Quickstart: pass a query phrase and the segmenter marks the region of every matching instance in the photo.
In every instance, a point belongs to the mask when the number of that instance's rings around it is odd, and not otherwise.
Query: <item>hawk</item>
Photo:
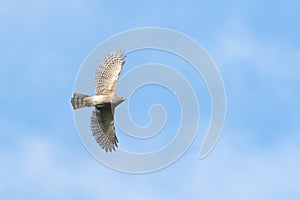
[[[116,89],[118,81],[119,76],[125,62],[125,53],[119,50],[115,51],[111,52],[108,56],[104,58],[102,62],[98,67],[95,73],[94,81],[95,91],[96,95],[94,96],[85,95],[85,94],[74,93],[71,99],[71,103],[74,110],[94,106],[95,108],[92,113],[91,117],[91,121],[90,125],[92,134],[101,148],[105,150],[106,152],[110,151],[111,152],[116,150],[118,141],[115,131],[114,120],[114,109],[121,103],[126,100],[122,97],[116,97]]]

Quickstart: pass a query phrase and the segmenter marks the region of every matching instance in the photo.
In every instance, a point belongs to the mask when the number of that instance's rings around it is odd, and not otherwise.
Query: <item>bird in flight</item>
[[[95,108],[92,113],[90,126],[93,135],[99,145],[103,149],[107,152],[109,151],[111,152],[116,150],[118,141],[115,131],[114,120],[114,111],[117,106],[125,100],[123,97],[116,97],[116,89],[118,81],[119,76],[125,62],[125,53],[119,50],[115,50],[105,57],[102,62],[98,67],[95,73],[94,80],[95,91],[96,95],[94,96],[85,95],[85,94],[74,93],[71,99],[71,103],[74,110],[94,106]]]

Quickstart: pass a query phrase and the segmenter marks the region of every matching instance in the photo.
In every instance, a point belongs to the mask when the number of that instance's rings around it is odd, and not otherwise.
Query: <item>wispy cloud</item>
[[[245,144],[244,150],[239,150],[239,138],[233,138],[223,137],[211,155],[203,160],[198,160],[194,154],[187,154],[175,164],[168,168],[158,172],[144,175],[131,175],[118,172],[105,167],[86,154],[75,155],[70,147],[64,147],[49,138],[28,137],[17,142],[17,148],[7,148],[1,151],[0,157],[1,165],[1,177],[2,181],[0,195],[1,199],[51,199],[55,198],[74,199],[80,199],[84,198],[95,199],[104,198],[117,199],[130,196],[134,199],[164,199],[168,198],[177,199],[186,198],[193,199],[197,198],[216,199],[282,199],[288,196],[295,198],[300,197],[298,189],[300,179],[298,171],[300,160],[297,154],[299,151],[298,138],[290,138],[280,143],[274,148],[261,151],[251,151],[252,143]],[[174,187],[178,187],[174,192]]]
[[[2,98],[0,120],[1,124],[0,157],[0,199],[128,199],[205,199],[300,199],[299,184],[299,127],[298,122],[300,110],[298,101],[299,97],[300,51],[298,46],[279,40],[265,38],[257,31],[255,32],[242,21],[234,20],[239,17],[230,18],[231,13],[245,12],[246,7],[229,5],[219,6],[217,11],[214,4],[199,4],[193,7],[187,4],[171,5],[167,3],[152,2],[132,11],[135,3],[118,3],[74,1],[66,2],[39,2],[34,0],[25,3],[20,1],[7,1],[0,9],[0,20],[3,24],[0,50],[2,55],[2,65],[0,76],[1,90],[3,97],[17,97],[9,103],[6,98]],[[123,174],[110,169],[97,162],[85,151],[76,135],[69,103],[74,77],[81,61],[91,48],[110,35],[137,26],[163,26],[179,30],[201,41],[211,40],[215,42],[215,48],[209,52],[221,71],[225,84],[227,95],[228,113],[224,131],[217,146],[205,160],[197,160],[199,137],[188,152],[174,164],[164,170],[149,174],[135,175]]]
[[[191,194],[193,198],[200,197],[207,199],[270,199],[299,198],[300,194],[297,189],[300,183],[299,178],[299,174],[297,168],[300,162],[298,154],[299,150],[299,136],[289,137],[285,140],[279,143],[275,147],[262,150],[257,150],[255,146],[252,142],[244,143],[242,150],[239,146],[239,138],[229,137],[225,133],[223,138],[216,147],[211,155],[204,160],[200,161],[190,161],[191,167],[188,174],[190,181],[186,181],[185,192]]]
[[[44,136],[38,137],[33,137],[29,136],[15,141],[12,146],[2,149],[0,156],[0,160],[1,166],[0,171],[2,183],[0,189],[0,198],[3,199],[93,199],[117,199],[132,196],[132,199],[159,199],[159,195],[155,191],[155,184],[151,185],[148,180],[142,177],[136,177],[115,171],[106,167],[96,161],[88,154],[78,154],[78,150],[72,151],[72,146],[63,147],[57,141]]]
[[[228,117],[228,125],[237,129],[244,129],[250,134],[258,138],[267,138],[273,139],[284,138],[286,134],[295,132],[298,128],[297,118],[300,108],[297,102],[299,95],[300,51],[298,47],[290,44],[286,44],[281,41],[267,40],[261,36],[256,34],[247,25],[238,21],[234,20],[229,22],[215,35],[215,47],[212,54],[223,76],[227,93]]]

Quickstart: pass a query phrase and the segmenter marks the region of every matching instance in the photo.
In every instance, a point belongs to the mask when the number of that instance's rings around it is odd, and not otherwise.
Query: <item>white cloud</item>
[[[275,145],[257,149],[257,144],[251,143],[249,138],[228,138],[229,132],[224,132],[219,143],[210,155],[204,160],[197,160],[198,151],[190,152],[173,165],[166,169],[152,174],[138,175],[130,175],[117,172],[103,166],[97,162],[86,153],[78,155],[73,146],[63,146],[56,141],[42,136],[37,138],[32,134],[26,134],[20,124],[16,123],[7,128],[11,132],[4,132],[5,139],[9,138],[10,145],[1,147],[0,158],[0,176],[2,181],[0,189],[0,199],[125,199],[129,198],[134,199],[229,199],[293,199],[300,198],[298,189],[300,186],[298,168],[300,163],[299,154],[299,138],[293,138],[298,132],[291,134],[285,133],[284,141],[278,141]],[[236,106],[242,95],[249,92],[244,80],[248,78],[247,74],[243,74],[245,68],[252,70],[258,77],[262,76],[265,85],[275,84],[271,91],[277,94],[264,99],[263,103],[281,98],[289,104],[299,91],[293,85],[298,85],[300,56],[299,49],[287,46],[275,41],[264,41],[255,37],[247,28],[233,25],[234,31],[227,29],[221,31],[217,37],[216,52],[213,56],[224,75],[224,79],[227,84],[227,91],[232,105]],[[19,17],[26,16],[17,23],[25,22],[22,35],[35,30],[40,24],[44,24],[43,17],[51,17],[58,5],[40,3],[41,9],[35,6],[37,14],[21,13]],[[42,79],[33,80],[34,85],[43,83],[45,85],[52,80],[53,74],[49,75],[49,71],[42,68],[36,71],[37,64],[40,66],[48,57],[41,56],[41,60],[32,63],[29,73],[40,72]],[[94,18],[81,9],[82,5],[78,3],[68,15],[69,19],[82,20],[80,24]],[[257,88],[255,92],[251,91],[245,102],[251,105],[251,101],[248,97],[268,92],[268,88],[262,85],[263,90]],[[232,116],[229,126],[236,125],[237,119],[242,115]],[[48,116],[50,127],[56,126],[49,113],[41,109]],[[63,86],[63,76],[53,78]],[[63,58],[53,51],[52,55],[54,60]],[[56,69],[61,68],[52,61],[50,65]],[[88,30],[100,33],[93,28],[98,26],[90,26]],[[103,18],[99,23],[95,22],[91,25],[99,25],[107,18]],[[253,112],[254,106],[245,111]],[[30,4],[25,12],[31,12]],[[118,21],[120,13],[113,18]],[[82,11],[89,17],[82,17]],[[116,26],[113,22],[106,26]],[[247,132],[258,137],[255,132]],[[92,34],[83,34],[79,32],[78,34],[89,36]],[[250,82],[253,84],[258,80],[254,79]],[[250,125],[249,118],[244,120]],[[238,107],[238,113],[244,112]],[[236,130],[241,131],[239,127],[235,126]],[[57,119],[62,121],[65,119],[60,117]],[[115,30],[122,29],[118,26]],[[103,13],[103,9],[97,13]],[[111,29],[105,33],[111,33]],[[282,123],[280,120],[274,123]],[[240,90],[235,90],[238,86]],[[270,122],[267,118],[265,122]],[[17,137],[15,133],[20,133]],[[0,121],[6,124],[2,119]]]
[[[221,69],[225,70],[232,67],[245,69],[245,68],[249,67],[258,73],[269,76],[279,76],[285,78],[297,78],[300,70],[298,66],[300,62],[300,51],[298,47],[290,44],[287,44],[280,40],[262,38],[261,35],[257,35],[242,23],[235,20],[233,20],[220,29],[215,36],[215,49],[213,52],[214,57]],[[246,66],[243,64],[249,64]],[[298,74],[294,73],[298,72]]]
[[[216,43],[212,52],[212,56],[220,70],[224,80],[227,97],[228,115],[230,119],[229,126],[234,126],[234,129],[239,128],[248,129],[250,134],[262,134],[256,136],[260,137],[264,135],[271,135],[270,131],[284,135],[285,130],[293,131],[298,128],[298,124],[295,120],[300,108],[297,101],[299,99],[300,61],[300,48],[291,44],[283,43],[283,41],[272,39],[265,39],[262,35],[258,35],[243,23],[233,20],[221,28],[215,36]],[[254,133],[250,130],[256,129]]]
[[[124,198],[139,199],[180,199],[184,198],[195,199],[281,199],[292,193],[294,198],[300,197],[300,192],[296,189],[300,187],[298,168],[300,161],[298,154],[299,150],[298,138],[288,138],[272,148],[250,151],[256,146],[250,143],[244,145],[243,150],[239,150],[239,139],[223,137],[212,153],[204,160],[197,160],[197,152],[190,152],[170,167],[154,173],[139,175],[124,174],[105,167],[86,154],[75,155],[69,147],[63,147],[49,139],[28,137],[16,143],[16,147],[3,149],[0,155],[1,169],[0,173],[2,182],[0,193],[1,199],[18,199],[22,198],[35,199],[56,199],[60,198],[67,199],[120,199]]]
[[[192,168],[189,168],[189,180],[186,186],[186,193],[190,193],[194,198],[199,197],[206,199],[284,199],[288,198],[296,199],[300,197],[300,193],[297,189],[300,185],[300,176],[297,169],[300,163],[300,159],[298,155],[299,150],[299,137],[293,138],[289,138],[276,146],[272,148],[261,149],[258,152],[254,145],[249,143],[244,146],[242,150],[237,148],[236,145],[239,141],[233,138],[229,139],[223,137],[210,156],[204,160],[191,163]]]
[[[105,167],[96,161],[88,154],[80,155],[73,154],[79,151],[71,151],[46,138],[40,138],[28,137],[25,139],[19,140],[13,148],[2,149],[0,156],[1,168],[0,174],[2,182],[0,192],[0,199],[117,199],[134,195],[131,199],[157,199],[156,194],[151,191],[154,188],[149,187],[147,181],[143,182],[141,181],[137,184],[131,180],[133,178],[126,174],[120,173]],[[129,185],[130,181],[133,185]]]

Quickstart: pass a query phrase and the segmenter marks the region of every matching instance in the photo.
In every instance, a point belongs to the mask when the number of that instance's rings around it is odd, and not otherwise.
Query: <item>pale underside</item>
[[[94,83],[96,95],[116,96],[116,89],[120,73],[125,62],[125,54],[121,51],[113,51],[104,59],[97,69],[95,73]],[[101,106],[95,106],[95,109],[92,114],[91,121],[91,131],[97,142],[105,151],[111,151],[116,149],[118,140],[115,133],[114,118],[113,114],[114,112],[114,107],[110,104],[106,104]]]

